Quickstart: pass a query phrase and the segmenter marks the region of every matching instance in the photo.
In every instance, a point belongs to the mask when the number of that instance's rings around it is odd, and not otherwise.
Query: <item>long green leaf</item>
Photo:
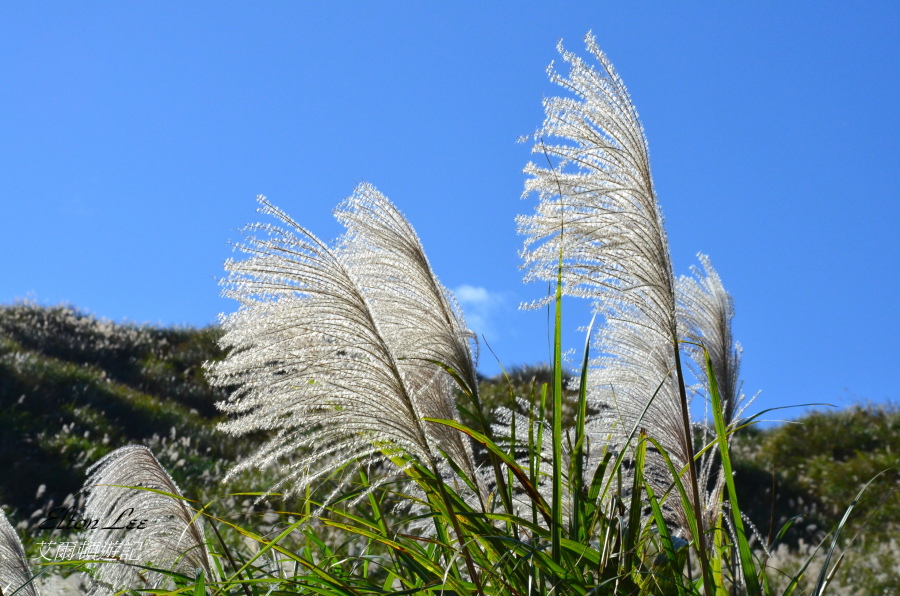
[[[671,581],[675,586],[679,596],[686,595],[682,574],[682,570],[674,544],[666,523],[659,503],[652,488],[649,483],[645,483],[645,489],[647,493],[652,513],[662,544],[666,565],[670,571],[671,577],[665,578],[665,581]]]
[[[561,552],[560,543],[563,520],[563,476],[562,457],[563,453],[562,433],[562,403],[563,399],[562,378],[562,284],[563,259],[562,242],[563,230],[560,229],[560,251],[557,277],[555,303],[553,375],[554,379],[552,432],[552,493],[551,550],[553,561],[559,565],[561,558]]]
[[[537,490],[531,483],[527,475],[507,453],[484,435],[454,420],[431,418],[424,418],[426,421],[445,425],[465,433],[483,445],[491,452],[495,454],[513,473],[519,481],[525,491],[535,504],[542,515],[549,524],[551,520],[550,510],[543,498]]]
[[[628,520],[623,545],[624,556],[623,560],[624,564],[623,573],[630,573],[635,556],[636,547],[640,533],[640,524],[642,509],[641,497],[642,487],[644,483],[644,469],[647,443],[645,439],[646,435],[642,432],[636,449],[634,474]]]
[[[878,473],[867,482],[858,493],[853,502],[849,505],[844,514],[836,529],[830,546],[821,570],[814,590],[813,591],[814,596],[821,596],[824,592],[827,583],[826,579],[831,559],[838,544],[839,537],[849,518],[851,513],[858,503],[862,496],[872,483],[879,477],[891,469],[890,468]]]
[[[698,520],[694,512],[694,508],[690,506],[692,501],[686,490],[682,481],[681,476],[687,468],[678,469],[671,460],[669,454],[657,440],[651,437],[646,438],[656,449],[666,464],[673,478],[673,483],[678,493],[683,505],[684,514],[687,519],[689,532],[696,542],[696,538],[700,532],[700,520]]]
[[[206,596],[206,583],[204,578],[203,569],[197,569],[195,583],[194,596]]]
[[[583,355],[576,416],[574,456],[574,469],[569,482],[573,500],[572,535],[576,540],[583,542],[587,540],[586,528],[588,521],[585,517],[583,504],[585,487],[584,476],[584,466],[585,428],[587,416],[587,384],[589,363],[590,343],[593,327],[596,317],[596,313],[592,318],[587,330]]]
[[[722,466],[723,475],[725,480],[730,504],[729,508],[735,532],[742,572],[747,592],[751,596],[762,595],[762,589],[758,580],[756,566],[746,534],[739,506],[729,451],[728,431],[725,425],[722,400],[719,392],[714,370],[708,351],[704,347],[704,354],[715,426]]]

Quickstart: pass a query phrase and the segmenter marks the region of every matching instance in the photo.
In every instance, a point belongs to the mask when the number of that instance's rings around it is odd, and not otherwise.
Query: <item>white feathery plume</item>
[[[476,358],[472,348],[475,335],[466,327],[463,314],[452,293],[440,283],[430,266],[420,240],[411,225],[389,200],[371,184],[363,183],[335,210],[335,217],[348,229],[344,241],[344,257],[376,310],[382,330],[402,353],[400,359],[414,360],[416,365],[429,361],[438,362],[453,369],[472,390],[477,386]]]
[[[740,375],[741,345],[732,338],[732,321],[734,314],[733,299],[725,289],[718,274],[714,269],[707,255],[697,254],[702,270],[692,265],[693,277],[681,276],[677,283],[679,326],[683,339],[704,346],[709,354],[722,402],[725,424],[730,427],[744,409]],[[695,375],[704,385],[708,397],[709,389],[703,350],[689,344],[686,351],[694,363]]]
[[[340,248],[340,256],[350,269],[366,297],[386,341],[393,351],[408,383],[416,389],[416,398],[426,416],[445,419],[457,419],[451,376],[442,367],[452,370],[470,391],[477,391],[477,377],[472,345],[474,334],[467,329],[461,310],[451,292],[440,283],[432,270],[420,241],[411,225],[389,200],[368,183],[363,183],[336,209],[335,217],[348,229]],[[470,444],[460,432],[443,425],[427,424],[428,433],[448,456],[471,478],[477,478]]]
[[[532,176],[525,184],[525,196],[536,192],[540,199],[535,216],[518,216],[519,232],[527,236],[522,254],[527,272],[525,280],[554,281],[561,253],[566,294],[586,297],[601,303],[604,311],[640,311],[668,341],[674,334],[674,282],[664,224],[650,174],[648,146],[637,113],[618,74],[589,33],[586,44],[601,65],[599,71],[559,45],[559,51],[571,68],[568,78],[549,68],[550,79],[577,97],[551,97],[544,100],[546,119],[536,134],[533,152],[558,159],[557,167],[550,169],[529,162],[524,171]],[[557,139],[565,142],[546,145],[543,139]]]
[[[733,339],[732,322],[734,315],[733,299],[725,289],[719,276],[713,267],[707,255],[697,254],[702,270],[695,266],[691,267],[693,277],[681,276],[677,283],[679,328],[685,340],[706,347],[722,402],[723,416],[726,428],[730,429],[736,424],[749,402],[745,403],[740,376],[741,345]],[[718,453],[714,450],[704,455],[701,465],[701,486],[706,486],[710,490],[702,495],[706,501],[707,523],[711,522],[718,513],[724,484],[724,478],[718,466]],[[694,376],[700,380],[705,390],[707,403],[711,400],[704,351],[696,345],[687,344],[687,353],[693,362]]]
[[[674,367],[674,350],[671,343],[662,340],[648,341],[649,332],[639,320],[611,318],[595,337],[595,348],[600,354],[592,360],[593,369],[589,373],[589,398],[598,412],[597,417],[605,422],[600,426],[620,442],[625,440],[636,426],[647,429],[649,436],[659,441],[679,467],[686,466],[689,452],[683,424],[680,397]],[[648,457],[648,468],[655,459]]]
[[[612,431],[623,441],[638,421],[665,448],[678,468],[692,463],[692,435],[686,400],[679,387],[675,285],[664,222],[651,178],[648,147],[638,116],[624,85],[590,33],[585,42],[599,64],[598,69],[559,46],[564,61],[571,66],[567,77],[549,69],[550,79],[575,96],[545,98],[546,120],[534,136],[537,141],[532,151],[557,160],[557,166],[549,169],[530,162],[524,171],[532,176],[526,183],[525,194],[537,193],[540,199],[535,215],[518,217],[519,232],[527,236],[523,252],[526,280],[554,280],[562,256],[564,293],[593,299],[596,310],[607,319],[594,338],[600,355],[592,361],[590,398],[607,423],[605,433]],[[671,478],[662,463],[648,454],[649,477]],[[693,486],[686,478],[684,484],[692,502],[696,502]]]
[[[338,216],[351,230],[333,249],[260,196],[261,212],[275,217],[290,229],[260,223],[248,229],[261,233],[240,247],[250,258],[225,263],[230,274],[224,294],[241,301],[240,309],[222,320],[225,333],[220,345],[232,349],[225,360],[207,366],[212,384],[238,387],[219,408],[237,417],[219,427],[235,435],[263,429],[276,432],[267,444],[230,472],[277,463],[298,452],[300,457],[281,467],[286,473],[276,488],[292,494],[341,469],[346,479],[355,466],[387,460],[398,454],[441,469],[439,447],[465,469],[473,467],[465,447],[438,427],[424,422],[423,417],[451,418],[449,386],[437,375],[424,373],[423,354],[463,368],[464,326],[447,295],[434,279],[411,227],[384,198],[366,184],[344,204]],[[436,342],[426,349],[421,342]]]
[[[29,566],[24,548],[16,532],[6,517],[2,510],[0,510],[0,594],[10,594],[25,584],[29,584],[17,593],[26,596],[40,596],[34,582],[28,583],[33,577]]]
[[[156,491],[182,496],[179,488],[147,447],[132,445],[114,450],[89,468],[85,487],[87,495],[83,519],[98,520],[87,532],[84,542],[91,545],[92,555],[101,559],[108,554],[115,557],[124,546],[132,561],[95,563],[90,596],[110,595],[124,588],[152,587],[157,588],[166,585],[167,577],[159,572],[150,572],[126,563],[133,563],[176,572],[193,578],[198,569],[202,569],[206,578],[213,578],[201,520],[183,500]],[[104,529],[126,525],[131,519],[147,521],[143,529]],[[141,487],[148,490],[126,487]]]

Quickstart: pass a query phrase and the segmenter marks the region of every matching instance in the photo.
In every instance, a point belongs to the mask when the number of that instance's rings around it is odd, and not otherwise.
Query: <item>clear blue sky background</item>
[[[626,3],[592,2],[229,3],[0,3],[0,303],[28,297],[49,305],[65,301],[112,320],[205,326],[236,305],[218,296],[217,278],[242,225],[256,220],[254,195],[264,194],[323,238],[340,233],[329,212],[361,180],[372,182],[403,210],[417,229],[440,278],[459,291],[470,320],[507,365],[547,361],[546,316],[516,309],[544,288],[522,285],[513,217],[535,203],[519,200],[530,150],[515,140],[534,131],[542,119],[541,97],[557,92],[544,75],[558,39],[582,53],[584,33],[592,29],[626,82],[647,130],[657,188],[667,220],[676,272],[686,273],[697,251],[708,252],[737,303],[736,331],[745,348],[746,389],[763,391],[757,407],[817,401],[846,405],[855,399],[881,401],[898,398],[898,196],[900,67],[900,11],[896,2],[830,3]],[[588,322],[587,307],[573,306],[567,312],[567,344],[576,349],[583,341],[574,329]],[[487,352],[481,368],[490,375],[499,369]]]

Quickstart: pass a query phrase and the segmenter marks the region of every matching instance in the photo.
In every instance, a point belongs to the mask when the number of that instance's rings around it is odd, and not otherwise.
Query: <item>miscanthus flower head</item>
[[[118,557],[118,560],[93,564],[91,596],[107,596],[126,588],[142,585],[155,588],[166,586],[167,576],[158,572],[147,572],[134,564],[174,571],[193,578],[199,568],[207,579],[213,578],[202,522],[181,496],[180,489],[147,447],[132,445],[114,450],[89,468],[85,488],[87,496],[83,518],[99,521],[85,534],[85,543],[91,545],[91,555],[97,558]],[[127,524],[133,520],[138,521],[134,526],[142,525],[140,529],[128,529]]]
[[[594,386],[613,386],[617,392],[616,415],[626,422],[635,420],[658,387],[662,394],[653,401],[658,405],[644,416],[652,432],[666,437],[665,444],[685,456],[690,438],[684,436],[675,381],[673,347],[677,337],[675,286],[663,218],[651,178],[648,145],[636,110],[619,75],[589,33],[586,46],[596,59],[597,67],[558,46],[569,71],[565,76],[551,66],[549,78],[570,94],[566,97],[551,97],[544,101],[546,117],[543,125],[535,134],[534,152],[556,163],[550,168],[531,162],[527,167],[526,194],[538,194],[539,202],[534,215],[518,217],[519,231],[527,237],[523,253],[526,280],[554,280],[561,259],[565,293],[590,298],[607,323],[597,333],[596,345],[601,353],[594,363],[604,377],[595,380]]]
[[[600,66],[596,68],[578,56],[558,47],[570,70],[566,77],[550,66],[550,79],[569,93],[569,97],[551,97],[544,100],[546,119],[534,136],[533,152],[541,159],[526,166],[525,195],[537,194],[540,200],[533,215],[518,217],[519,231],[526,236],[523,255],[527,281],[538,280],[553,281],[562,255],[565,292],[594,300],[605,312],[634,313],[650,320],[654,331],[670,337],[674,332],[674,282],[663,218],[651,178],[648,147],[640,120],[621,79],[589,33],[586,44]],[[556,162],[552,168],[542,165],[546,157]]]
[[[345,479],[360,464],[414,459],[444,472],[447,457],[467,473],[475,470],[469,446],[458,434],[423,418],[456,418],[448,367],[467,383],[475,384],[475,366],[469,333],[453,298],[433,274],[416,233],[398,210],[371,185],[363,184],[336,210],[336,218],[348,228],[346,234],[330,246],[260,196],[260,211],[279,223],[250,225],[246,243],[238,247],[248,258],[226,262],[225,294],[241,302],[238,311],[221,319],[225,332],[221,344],[230,350],[226,360],[207,366],[212,384],[236,387],[229,399],[217,405],[233,417],[220,428],[235,435],[256,431],[270,431],[270,441],[231,471],[278,463],[284,474],[274,490],[294,493],[339,471]]]
[[[681,276],[677,283],[679,326],[687,353],[690,358],[694,375],[701,383],[701,393],[708,406],[711,399],[709,379],[706,369],[707,352],[722,402],[723,416],[726,427],[732,430],[739,422],[742,414],[753,400],[747,400],[742,392],[742,384],[740,373],[741,345],[733,339],[732,324],[734,313],[733,299],[725,289],[720,277],[713,267],[708,256],[697,254],[701,267],[691,266],[692,276]],[[707,503],[708,525],[719,512],[721,502],[720,495],[724,487],[724,478],[721,473],[717,451],[713,450],[705,453],[701,461],[701,485],[710,488],[704,495]],[[707,425],[699,426],[706,442],[714,438]]]
[[[726,425],[730,425],[739,418],[746,406],[740,376],[741,344],[733,339],[732,324],[734,313],[733,299],[725,289],[720,277],[713,267],[708,256],[702,253],[697,255],[700,265],[691,267],[692,275],[680,277],[677,284],[679,327],[684,339],[693,343],[686,344],[687,352],[694,364],[695,376],[703,382],[707,397],[709,393],[703,350],[698,345],[703,345],[709,354],[723,404],[723,412]]]
[[[2,510],[0,510],[0,594],[11,594],[15,592],[24,596],[40,596],[32,579],[32,575],[23,545],[18,535],[6,517]]]
[[[637,112],[623,82],[590,33],[585,42],[595,60],[593,64],[558,46],[569,72],[562,74],[551,65],[549,78],[566,92],[566,96],[545,99],[545,122],[534,135],[533,151],[541,160],[526,166],[525,196],[537,194],[539,201],[534,214],[518,218],[519,231],[526,236],[523,254],[526,281],[555,281],[560,266],[564,293],[590,299],[603,321],[594,335],[589,390],[594,416],[590,440],[597,449],[610,443],[620,449],[637,425],[642,428],[666,450],[676,468],[690,467],[691,482],[683,483],[694,507],[705,507],[693,463],[694,430],[690,421],[684,379],[680,379],[680,340],[692,338],[729,345],[727,349],[716,347],[714,356],[731,386],[736,382],[735,353],[730,351],[730,319],[709,315],[710,299],[727,306],[717,277],[701,282],[676,284],[664,222],[651,175],[648,145]],[[647,477],[662,494],[672,482],[668,464],[651,453],[647,463]],[[687,517],[680,503],[672,515],[685,528]],[[687,292],[683,302],[678,297],[679,292]],[[547,304],[548,297],[532,305]]]

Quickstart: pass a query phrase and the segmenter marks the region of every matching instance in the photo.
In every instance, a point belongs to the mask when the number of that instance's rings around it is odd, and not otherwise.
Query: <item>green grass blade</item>
[[[423,418],[426,421],[445,425],[467,434],[497,456],[513,473],[520,483],[523,489],[537,507],[547,523],[551,523],[551,512],[543,498],[531,482],[527,475],[519,466],[505,451],[484,435],[454,420],[450,420],[430,418]]]
[[[586,526],[588,522],[585,515],[583,504],[585,484],[584,479],[584,463],[585,429],[587,414],[587,385],[590,344],[593,326],[596,318],[596,313],[592,318],[587,330],[582,363],[575,425],[574,468],[569,481],[573,501],[572,536],[577,540],[583,542],[587,540]]]
[[[33,575],[24,583],[15,589],[9,596],[15,596],[25,589],[30,585],[36,581],[38,577],[49,571],[50,567],[48,566],[42,569],[37,573]],[[0,596],[3,596],[2,590],[0,590]],[[84,564],[80,563],[76,569]]]
[[[561,563],[561,552],[560,543],[563,520],[563,507],[562,503],[563,489],[563,476],[562,457],[563,453],[562,434],[562,403],[563,399],[562,376],[562,282],[563,259],[562,246],[560,252],[557,277],[555,303],[553,375],[554,379],[552,433],[552,499],[551,510],[552,514],[551,531],[551,553],[554,563]],[[561,229],[560,238],[564,234]]]
[[[535,451],[531,454],[531,458],[534,463],[534,476],[532,482],[533,486],[538,486],[540,481],[541,467],[543,459],[543,450],[546,413],[546,405],[548,390],[548,385],[542,382],[541,389],[541,394],[538,415],[538,419],[537,442]],[[532,501],[532,507],[535,517],[538,513],[538,506]]]
[[[673,478],[673,482],[676,489],[682,502],[685,515],[687,519],[689,531],[696,544],[696,538],[700,532],[699,527],[700,520],[696,517],[690,496],[688,494],[681,479],[681,477],[687,469],[687,466],[679,470],[672,461],[668,453],[660,443],[651,436],[646,439],[655,447],[666,464]]]
[[[719,444],[719,449],[723,473],[729,497],[731,516],[736,537],[742,573],[747,593],[751,596],[762,595],[762,589],[759,583],[755,563],[746,534],[738,502],[729,450],[728,433],[724,420],[723,406],[710,356],[704,347],[705,361],[717,439]]]
[[[206,584],[204,578],[203,569],[197,569],[195,583],[194,596],[206,596]]]
[[[785,522],[778,532],[773,542],[769,546],[770,549],[779,543],[786,533],[792,527],[794,523],[804,518],[804,515],[796,515]]]
[[[435,580],[445,577],[445,570],[433,561],[425,552],[418,549],[413,541],[403,542],[385,537],[367,530],[325,519],[323,523],[328,526],[361,536],[377,542],[408,557],[418,567],[415,571],[423,580]],[[462,593],[470,591],[474,586],[468,582],[456,580],[452,575],[447,575],[448,587]],[[402,576],[398,575],[398,579],[405,580]]]
[[[671,576],[664,578],[664,581],[674,583],[678,596],[684,596],[686,592],[682,575],[682,567],[679,561],[679,557],[667,526],[659,503],[652,488],[649,483],[645,483],[645,488],[651,508],[652,515],[655,522],[663,549],[663,554],[665,558],[665,564],[669,569]],[[660,577],[656,577],[658,582]]]
[[[623,573],[629,573],[634,563],[635,553],[640,533],[642,506],[641,499],[642,487],[644,483],[644,469],[647,443],[646,436],[643,432],[636,448],[634,475],[631,498],[628,514],[628,518],[623,545],[624,556],[623,560],[624,564]]]
[[[820,596],[824,593],[827,583],[826,579],[828,575],[830,561],[837,546],[839,537],[849,518],[851,513],[859,502],[862,496],[872,483],[879,477],[888,471],[889,469],[878,473],[867,482],[858,493],[853,502],[849,505],[844,514],[836,529],[830,546],[818,578],[813,594],[815,596]]]

